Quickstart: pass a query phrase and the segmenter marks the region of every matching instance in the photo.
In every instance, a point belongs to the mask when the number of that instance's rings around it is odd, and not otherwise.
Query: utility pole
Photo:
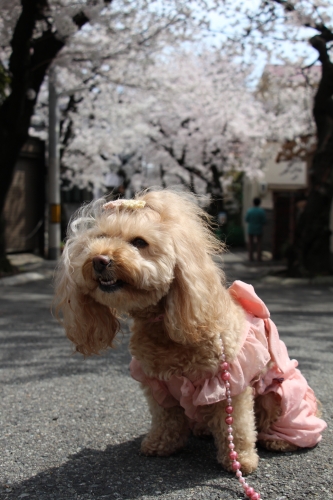
[[[58,103],[58,99],[56,87],[56,75],[55,68],[51,66],[49,73],[49,140],[48,163],[48,182],[49,212],[48,257],[51,260],[58,260],[60,256],[61,230],[61,215],[60,192],[60,172],[59,149],[59,126]]]

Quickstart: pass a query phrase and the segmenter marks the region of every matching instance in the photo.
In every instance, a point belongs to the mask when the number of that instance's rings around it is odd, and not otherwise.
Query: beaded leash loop
[[[238,454],[235,449],[232,423],[233,423],[233,417],[230,415],[233,413],[232,398],[231,399],[230,381],[231,375],[229,371],[229,364],[226,360],[223,343],[221,338],[221,346],[222,374],[222,378],[225,382],[227,401],[227,406],[225,407],[225,411],[227,415],[225,421],[228,426],[228,438],[229,444],[228,446],[230,450],[229,457],[232,463],[232,468],[235,472],[237,478],[244,490],[244,492],[249,499],[254,500],[260,500],[261,498],[260,494],[253,489],[246,481],[242,475],[241,468],[241,463],[237,460]]]

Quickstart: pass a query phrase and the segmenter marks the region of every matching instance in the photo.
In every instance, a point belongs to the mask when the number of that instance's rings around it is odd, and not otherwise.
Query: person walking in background
[[[266,221],[266,214],[264,209],[260,207],[261,202],[260,198],[257,197],[253,199],[253,207],[247,210],[245,221],[248,223],[248,235],[249,239],[248,243],[249,255],[249,260],[253,262],[253,258],[254,246],[256,242],[257,260],[261,262],[261,251],[262,241],[263,227]]]

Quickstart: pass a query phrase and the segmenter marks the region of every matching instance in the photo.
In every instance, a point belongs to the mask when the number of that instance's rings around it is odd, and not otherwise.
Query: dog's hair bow
[[[111,201],[104,204],[103,207],[104,210],[110,210],[116,208],[116,207],[128,209],[135,210],[143,208],[146,204],[146,202],[142,200],[133,200],[123,199],[119,199],[117,200]]]

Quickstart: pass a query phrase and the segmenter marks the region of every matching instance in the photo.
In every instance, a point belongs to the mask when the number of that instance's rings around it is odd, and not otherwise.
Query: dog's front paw
[[[258,442],[259,446],[260,446],[270,451],[285,452],[290,452],[298,450],[298,446],[283,440],[259,440]]]
[[[246,451],[240,453],[237,459],[241,465],[241,472],[245,475],[249,474],[253,472],[257,469],[258,465],[259,458],[257,452],[254,450],[250,452],[244,452]],[[218,456],[218,460],[226,471],[235,472],[232,467],[232,463],[228,455],[223,454],[223,457]]]
[[[185,444],[187,440],[188,435],[171,434],[166,430],[163,432],[150,432],[143,440],[141,444],[141,451],[144,455],[151,456],[168,456],[182,449]]]

